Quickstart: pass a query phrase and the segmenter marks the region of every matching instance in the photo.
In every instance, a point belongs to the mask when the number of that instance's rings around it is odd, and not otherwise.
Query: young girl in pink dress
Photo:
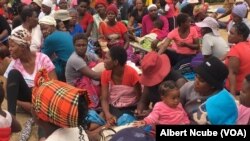
[[[176,125],[185,124],[189,124],[190,122],[187,115],[182,106],[180,102],[180,92],[176,85],[173,81],[166,81],[162,83],[159,88],[159,91],[161,95],[162,101],[156,103],[151,113],[141,121],[137,121],[133,124],[136,126],[152,125],[161,124],[167,124]]]

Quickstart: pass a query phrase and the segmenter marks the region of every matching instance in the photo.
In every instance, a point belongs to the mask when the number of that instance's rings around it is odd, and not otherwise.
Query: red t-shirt
[[[240,63],[239,70],[239,71],[236,77],[236,90],[239,91],[241,90],[243,81],[246,75],[249,74],[250,74],[250,42],[241,42],[232,47],[229,52],[226,59],[226,64],[228,64],[228,60],[230,57],[234,57],[238,58]],[[227,79],[226,84],[226,88],[230,89],[229,84],[229,79]]]
[[[137,72],[131,67],[127,65],[125,65],[124,72],[122,80],[122,84],[120,85],[125,85],[133,87],[139,80],[139,76]],[[101,85],[105,86],[109,86],[109,84],[115,85],[114,84],[113,80],[111,80],[111,78],[112,70],[106,70],[102,72],[101,79]]]
[[[118,34],[120,35],[120,39],[123,40],[123,35],[127,32],[127,28],[123,23],[118,21],[114,26],[110,26],[105,22],[101,22],[99,28],[99,32],[100,34],[105,36],[106,39],[109,35],[114,34]]]
[[[92,15],[87,12],[86,11],[83,17],[80,22],[80,24],[84,31],[86,32],[87,30],[88,25],[94,22]]]

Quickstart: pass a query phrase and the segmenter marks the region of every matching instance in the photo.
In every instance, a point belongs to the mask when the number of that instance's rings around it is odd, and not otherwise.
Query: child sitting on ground
[[[142,48],[143,50],[148,51],[148,52],[152,50],[151,45],[154,40],[160,41],[164,39],[165,37],[165,31],[162,30],[164,24],[163,23],[159,18],[158,20],[154,21],[154,27],[150,32],[150,33],[142,37],[135,37],[135,41],[139,43],[139,45],[137,44],[132,43],[132,46],[136,46],[134,47],[141,46],[137,48]]]
[[[165,124],[178,125],[185,124],[189,124],[190,122],[188,118],[187,114],[183,108],[180,102],[180,92],[178,88],[174,82],[172,81],[166,81],[162,83],[159,88],[159,92],[161,95],[162,101],[156,103],[152,111],[148,116],[144,118],[144,120],[134,122],[135,127],[139,127],[147,125]]]
[[[21,126],[19,122],[7,111],[2,109],[2,103],[4,99],[4,90],[1,82],[0,87],[0,140],[3,141],[9,141],[11,136],[11,133],[15,132],[19,132],[21,130]]]

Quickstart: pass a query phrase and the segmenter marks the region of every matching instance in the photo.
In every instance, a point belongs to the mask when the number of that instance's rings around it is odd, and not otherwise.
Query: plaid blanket
[[[88,103],[85,104],[90,104],[89,101],[86,90],[76,88],[66,83],[56,80],[50,80],[46,71],[47,70],[41,70],[36,74],[35,83],[35,87],[33,88],[32,99],[32,104],[37,116],[43,120],[46,121],[50,122],[61,127],[76,127],[79,125],[78,122],[79,115],[78,111],[79,97],[80,95],[84,95],[85,99]]]

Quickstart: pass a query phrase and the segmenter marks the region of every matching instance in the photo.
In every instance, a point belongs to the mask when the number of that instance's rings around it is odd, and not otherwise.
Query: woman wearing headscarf
[[[92,52],[92,53],[96,51],[97,50],[101,51],[99,49],[99,48],[97,49],[96,47],[98,43],[99,33],[99,26],[101,22],[105,21],[107,16],[106,11],[106,9],[108,5],[106,0],[96,0],[95,3],[95,8],[97,13],[93,15],[93,19],[94,21],[92,30],[88,45],[89,46],[88,49],[90,50],[87,50]]]
[[[228,23],[227,30],[228,28],[228,33],[230,33],[230,31],[234,24],[241,23],[241,22],[245,23],[245,26],[246,24],[249,29],[250,27],[250,21],[246,18],[245,17],[248,11],[247,6],[244,4],[238,4],[240,5],[235,5],[232,10],[231,17],[232,15],[232,20]],[[250,34],[248,38],[249,40],[250,38]]]
[[[154,4],[150,4],[152,5],[149,5],[147,9],[148,9],[148,14],[143,17],[142,22],[142,36],[143,36],[150,33],[153,28],[154,28],[154,23],[153,25],[154,21],[155,21],[159,19],[163,22],[163,26],[162,30],[164,34],[161,35],[161,37],[157,37],[157,39],[161,40],[165,38],[167,35],[169,31],[169,24],[167,19],[166,18],[166,17],[160,15],[159,17],[158,12],[158,10],[156,5]]]
[[[55,12],[53,9],[53,4],[52,0],[43,0],[42,2],[41,11],[38,17],[38,19],[40,19],[45,16],[52,16],[53,17],[54,16],[54,12]]]
[[[118,14],[118,10],[116,6],[113,4],[112,4],[108,6],[106,10],[107,17],[107,21],[104,21],[100,23],[99,28],[99,42],[102,48],[103,41],[104,42],[106,42],[108,48],[117,47],[117,46],[122,47],[126,50],[128,55],[128,59],[131,59],[131,55],[133,52],[132,48],[130,47],[129,46],[129,39],[127,27],[121,22],[116,20],[117,14]],[[107,52],[107,48],[103,47],[102,50],[103,52]]]
[[[250,61],[249,63],[250,58],[249,54],[250,50],[249,45],[250,47],[250,43],[246,40],[249,36],[250,31],[248,27],[243,23],[237,23],[231,28],[228,40],[229,43],[235,44],[236,45],[232,46],[228,54],[227,53],[226,63],[228,66],[229,70],[229,74],[228,78],[226,82],[226,88],[234,95],[238,95],[240,91],[242,88],[242,84],[245,76],[250,73]]]
[[[9,46],[10,54],[13,59],[10,63],[4,75],[7,79],[7,97],[8,111],[15,116],[16,114],[16,106],[17,104],[26,110],[30,112],[31,108],[31,99],[32,87],[34,87],[34,81],[36,73],[42,68],[46,68],[49,73],[49,77],[53,79],[57,79],[55,72],[55,67],[49,58],[49,57],[42,53],[38,52],[31,52],[29,47],[31,40],[31,35],[27,30],[23,29],[24,30],[18,30],[15,32],[13,32],[9,38]]]
[[[50,16],[44,16],[43,18],[39,20],[39,22],[44,39],[43,45],[41,51],[45,54],[49,56],[53,62],[56,68],[56,72],[57,76],[60,81],[66,81],[65,76],[65,69],[66,63],[71,54],[73,53],[74,49],[73,41],[72,37],[69,33],[69,32],[60,31],[56,30],[56,22],[54,18]]]

